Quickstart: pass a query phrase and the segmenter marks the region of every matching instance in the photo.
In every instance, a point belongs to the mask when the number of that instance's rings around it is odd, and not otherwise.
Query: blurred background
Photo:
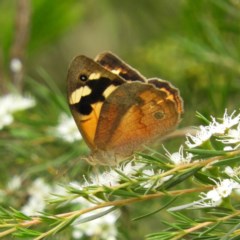
[[[69,115],[66,97],[66,77],[69,64],[73,57],[82,53],[93,58],[99,53],[105,51],[111,51],[116,54],[147,77],[158,77],[169,81],[180,90],[184,103],[185,112],[180,127],[190,126],[199,124],[200,120],[195,117],[197,111],[207,117],[211,115],[218,117],[222,116],[225,109],[232,111],[239,108],[240,68],[240,0],[203,0],[199,1],[185,0],[160,0],[137,1],[89,0],[85,1],[77,0],[61,1],[31,0],[0,0],[0,13],[0,96],[12,92],[28,93],[36,99],[36,107],[21,111],[14,114],[14,121],[11,125],[3,127],[0,131],[0,148],[1,168],[0,185],[3,190],[14,176],[21,176],[21,184],[29,185],[31,180],[41,177],[48,181],[63,180],[81,180],[82,174],[88,171],[89,166],[79,159],[79,156],[89,153],[84,141],[67,142],[54,137],[54,130],[59,122],[59,117],[63,111]],[[21,207],[28,193],[15,191],[5,191],[2,201],[3,205],[7,203],[17,208]],[[137,236],[141,236],[157,228],[156,224],[145,225],[140,229],[140,225],[134,223],[131,231]],[[130,211],[136,214],[136,206],[126,212]],[[19,64],[16,60],[20,60],[20,70],[16,74]],[[140,239],[131,237],[125,239]]]

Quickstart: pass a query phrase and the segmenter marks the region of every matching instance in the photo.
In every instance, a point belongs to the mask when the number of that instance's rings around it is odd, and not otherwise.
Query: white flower
[[[213,190],[208,191],[206,195],[205,194],[205,198],[211,200],[212,203],[216,203],[213,205],[215,206],[221,203],[222,201],[222,197],[217,189],[213,189]]]
[[[70,184],[69,185],[74,188],[81,190],[83,190],[84,185],[79,184],[78,182],[74,181],[75,182],[70,182]]]
[[[227,108],[224,113],[224,115],[221,122],[219,122],[212,116],[211,115],[212,121],[209,125],[213,134],[221,134],[221,135],[225,133],[226,131],[227,130],[231,128],[240,122],[240,114],[234,117],[236,111],[232,111],[234,112],[229,116],[227,113]]]
[[[6,112],[11,113],[12,113],[30,108],[35,106],[36,104],[35,100],[31,97],[26,97],[16,94],[8,94],[6,95],[1,97],[0,100],[1,107],[3,110],[4,108]]]
[[[175,165],[186,164],[191,162],[193,156],[194,155],[190,153],[186,153],[186,155],[184,158],[183,146],[181,145],[178,152],[175,152],[171,154],[168,150],[164,148],[166,152],[166,155]]]
[[[25,214],[28,215],[39,215],[41,211],[43,211],[46,205],[46,199],[50,196],[51,188],[50,186],[45,183],[43,179],[39,178],[35,180],[27,191],[29,195],[29,198],[27,203],[23,206],[21,211]]]
[[[195,136],[189,133],[186,134],[186,139],[187,139],[185,143],[189,148],[193,148],[201,145],[211,137],[213,133],[212,134],[212,129],[208,126],[202,126],[202,124],[199,128],[201,129],[197,131]]]
[[[211,190],[206,193],[202,193],[200,196],[202,199],[198,201],[194,202],[194,206],[197,207],[215,207],[219,206],[222,202],[222,198],[219,194],[219,193],[216,189],[212,189],[214,190]]]
[[[163,177],[157,176],[160,175],[165,172],[163,170],[159,170],[155,172],[153,169],[144,169],[142,173],[142,177],[148,178],[150,179],[145,179],[144,182],[140,183],[141,186],[145,188],[150,188],[152,187],[157,188],[162,185],[165,181],[169,180],[172,176],[173,175]],[[156,175],[157,177],[157,178],[155,177]]]
[[[2,109],[0,107],[0,130],[5,126],[6,126],[10,125],[13,121],[13,116],[11,114],[1,110],[5,110],[3,109]]]
[[[232,145],[231,144],[235,145],[233,149],[237,149],[239,147],[240,141],[240,122],[237,127],[237,129],[229,129],[226,134],[225,134],[219,138],[217,140],[223,143],[224,144],[228,144]]]
[[[235,171],[231,168],[233,167],[228,166],[224,169],[226,170],[224,171],[228,176],[233,177],[234,177],[235,173]]]
[[[236,111],[232,111],[234,112],[229,116],[228,117],[227,110],[226,108],[223,118],[223,123],[222,123],[226,130],[227,129],[228,129],[237,124],[240,122],[240,114],[238,114],[235,118],[234,116]]]
[[[61,113],[59,120],[59,124],[56,128],[56,130],[55,132],[58,137],[67,142],[73,142],[82,139],[82,137],[79,131],[73,118],[68,116],[67,114],[63,113],[62,115]]]
[[[10,68],[12,72],[17,73],[21,71],[23,66],[21,60],[17,58],[13,58],[10,63]]]
[[[226,136],[224,136],[225,140],[219,140],[227,144],[236,143],[240,143],[240,126],[239,126],[237,130],[232,130],[231,128],[237,124],[239,124],[240,125],[240,115],[239,113],[236,117],[235,114],[236,110],[229,116],[226,109],[224,113],[224,115],[221,121],[222,122],[218,122],[213,116],[211,116],[212,122],[210,122],[208,126],[200,126],[200,130],[198,131],[197,132],[195,136],[191,134],[186,134],[187,141],[185,142],[186,144],[189,148],[193,148],[201,145],[206,141],[212,137],[210,136],[217,135],[223,135],[228,129],[228,132]]]
[[[233,151],[234,149],[230,146],[226,146],[222,149],[225,151]]]
[[[16,94],[8,94],[1,97],[0,98],[0,129],[1,129],[5,126],[9,125],[13,122],[13,118],[12,114],[15,112],[27,109],[28,108],[30,108],[36,105],[36,104],[35,100],[31,97],[24,97],[20,95]]]
[[[153,169],[147,169],[143,170],[142,174],[143,172],[143,175],[150,177],[155,175],[155,173]]]
[[[217,122],[215,118],[212,116],[211,115],[212,122],[209,123],[209,129],[211,130],[212,134],[224,134],[225,130],[226,130],[225,126],[221,123]]]
[[[240,188],[240,185],[235,181],[231,179],[225,179],[219,183],[217,183],[217,190],[222,198],[224,198],[230,195],[231,194],[233,189],[235,189]]]
[[[139,162],[129,161],[131,162],[123,163],[119,166],[118,165],[117,170],[121,171],[123,174],[129,177],[131,177],[137,173],[137,171],[146,166],[145,165],[145,164]]]
[[[84,222],[84,220],[90,218],[91,216],[104,214],[105,212],[110,210],[111,207],[104,207],[106,208],[98,209],[86,213],[82,215],[73,222],[72,227],[73,228],[72,235],[73,239],[79,239],[83,237],[90,237],[94,239],[100,239],[104,240],[106,239],[113,240],[117,240],[117,233],[116,222],[120,215],[120,211],[118,210],[111,211],[102,216],[97,216],[97,218],[93,220]],[[64,197],[70,194],[67,189],[57,185],[51,187],[47,185],[42,179],[37,179],[33,184],[28,190],[30,198],[26,206],[22,209],[23,213],[30,215],[38,215],[39,211],[43,211],[45,207],[45,200],[51,199],[53,200],[57,198],[56,196],[52,195],[53,194]],[[77,206],[78,209],[84,209],[91,208],[97,205],[89,201],[82,197],[77,197],[70,201],[71,204]],[[83,185],[76,182],[71,182],[70,185],[72,187],[81,190],[89,184],[83,184]],[[95,198],[96,202],[100,203],[103,201],[99,198]]]
[[[100,174],[90,176],[90,183],[87,184],[92,185],[108,186],[110,187],[113,186],[118,185],[120,180],[120,175],[116,172],[113,170],[109,170],[111,171],[106,171]]]
[[[13,176],[11,180],[8,182],[7,186],[7,190],[10,191],[14,191],[19,189],[22,183],[22,181],[21,177],[16,175],[17,176]]]
[[[224,180],[217,182],[213,180],[211,180],[215,182],[216,186],[215,188],[211,190],[206,193],[201,193],[200,198],[201,196],[201,200],[196,202],[195,201],[195,206],[206,207],[214,207],[218,206],[222,203],[223,199],[231,195],[232,191],[235,190],[239,190],[240,188],[240,184],[235,181],[232,179],[224,179]]]
[[[239,177],[240,173],[240,167],[237,167],[233,168],[229,166],[227,166],[224,171],[229,177],[238,179],[239,181],[240,179]]]
[[[115,210],[110,212],[91,221],[80,223],[82,219],[83,220],[95,215],[95,214],[99,215],[104,212],[109,210],[110,206],[103,209],[98,209],[93,212],[86,213],[78,218],[72,225],[73,229],[72,234],[73,239],[79,239],[82,237],[90,237],[98,239],[102,239],[117,240],[117,229],[115,224],[120,214],[120,210]],[[29,199],[25,206],[21,210],[24,214],[33,216],[40,215],[46,206],[46,200],[55,198],[50,194],[54,193],[62,196],[66,196],[69,194],[66,189],[58,186],[51,186],[47,185],[43,179],[39,178],[34,181],[27,191],[29,195]],[[71,201],[72,204],[77,204],[80,208],[85,209],[92,207],[96,205],[88,201],[82,197],[79,197]],[[76,182],[71,182],[70,185],[75,188],[79,189],[83,189],[82,185]],[[102,201],[99,198],[98,201]]]

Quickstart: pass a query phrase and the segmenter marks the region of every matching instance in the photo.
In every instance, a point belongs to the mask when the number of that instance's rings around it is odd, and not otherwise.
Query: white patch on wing
[[[106,99],[118,86],[111,85],[107,87],[103,93],[103,95]]]
[[[87,87],[89,86],[84,86],[83,89],[82,93],[82,97],[89,95],[90,95],[92,91],[91,88]]]
[[[100,72],[95,72],[91,74],[90,75],[88,78],[89,80],[93,80],[98,79],[100,78],[101,74]]]
[[[121,69],[115,69],[111,70],[112,73],[118,75],[119,75],[119,74],[121,71]]]
[[[71,104],[75,104],[80,102],[81,97],[87,96],[87,95],[91,94],[92,90],[87,86],[83,86],[85,87],[81,87],[72,92],[72,93],[69,99],[69,103]]]

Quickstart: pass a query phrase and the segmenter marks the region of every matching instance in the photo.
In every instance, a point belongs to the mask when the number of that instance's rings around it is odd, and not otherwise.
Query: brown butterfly
[[[166,81],[154,78],[147,80],[137,71],[124,62],[115,55],[109,52],[105,52],[97,56],[95,60],[82,55],[75,57],[70,65],[68,73],[68,100],[71,111],[77,125],[85,141],[92,151],[89,161],[94,164],[110,165],[114,165],[130,156],[136,151],[141,150],[143,146],[148,144],[164,136],[174,129],[178,125],[183,109],[183,103],[178,90]]]

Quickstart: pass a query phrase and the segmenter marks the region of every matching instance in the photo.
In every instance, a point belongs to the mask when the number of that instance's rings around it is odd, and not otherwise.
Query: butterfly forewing
[[[106,53],[99,54],[95,59],[95,61],[101,65],[106,69],[109,71],[122,77],[123,79],[131,81],[137,81],[146,82],[146,81],[145,77],[141,75],[138,71],[126,63],[118,57],[110,52],[104,52]]]
[[[126,81],[118,76],[110,72],[105,69],[100,65],[91,59],[84,56],[77,56],[72,62],[69,68],[68,77],[68,99],[71,111],[77,125],[80,131],[90,148],[95,149],[94,140],[95,134],[98,123],[99,116],[101,111],[102,105],[106,98],[120,85]]]

